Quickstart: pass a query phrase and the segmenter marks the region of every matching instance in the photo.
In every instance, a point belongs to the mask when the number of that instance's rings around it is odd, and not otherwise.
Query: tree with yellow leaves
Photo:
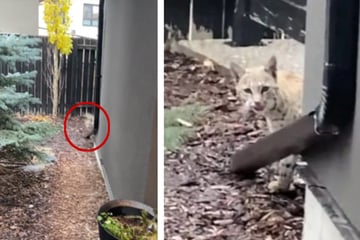
[[[52,62],[52,66],[51,73],[52,77],[50,86],[52,91],[52,103],[53,101],[52,113],[53,117],[57,117],[59,100],[60,92],[59,86],[61,75],[61,60],[63,55],[67,56],[71,53],[72,49],[72,39],[69,33],[69,29],[71,20],[69,16],[69,12],[71,4],[71,0],[44,0],[44,14],[43,18],[47,26],[48,40],[51,45]]]

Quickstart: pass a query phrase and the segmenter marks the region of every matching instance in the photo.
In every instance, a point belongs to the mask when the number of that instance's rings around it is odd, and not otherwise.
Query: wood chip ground
[[[18,169],[12,169],[0,175],[0,240],[67,240],[98,239],[98,232],[96,218],[98,209],[107,199],[104,183],[95,158],[94,153],[85,153],[74,150],[66,141],[62,131],[42,145],[52,148],[58,160],[55,164],[38,173],[23,172]],[[91,147],[91,141],[83,139],[84,129],[81,121],[75,118],[69,121],[68,131],[71,139],[79,146],[85,148]],[[2,155],[1,160],[6,162],[6,156]]]
[[[263,168],[251,177],[242,178],[229,172],[229,158],[235,150],[254,142],[264,135],[264,120],[255,117],[249,121],[244,120],[239,109],[239,104],[234,97],[233,83],[217,73],[212,72],[200,63],[183,55],[167,53],[165,55],[165,109],[187,103],[202,103],[211,109],[196,127],[197,137],[188,140],[182,148],[175,152],[165,152],[165,233],[166,239],[178,240],[183,239],[225,239],[258,240],[300,240],[302,231],[304,194],[303,189],[298,189],[291,195],[270,194],[266,188],[266,184],[269,176],[268,171]]]

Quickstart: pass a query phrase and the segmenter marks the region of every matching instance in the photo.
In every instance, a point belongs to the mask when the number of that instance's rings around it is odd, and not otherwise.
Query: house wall
[[[360,198],[360,190],[359,186],[360,180],[360,162],[359,158],[360,154],[360,98],[358,97],[356,103],[355,118],[352,128],[347,131],[343,132],[341,137],[330,146],[320,149],[316,152],[314,151],[304,156],[305,160],[309,163],[310,167],[315,173],[321,185],[325,186],[344,213],[355,227],[360,231],[360,210],[359,206]],[[322,78],[322,74],[324,55],[325,21],[325,7],[326,1],[308,1],[307,14],[306,34],[305,73],[304,100],[304,110],[307,112],[315,108],[319,101]],[[310,223],[316,224],[316,219],[307,218]],[[357,84],[357,92],[359,97],[360,88],[360,84]],[[358,74],[357,81],[360,82],[360,77]],[[313,209],[305,209],[305,211],[313,211]],[[312,237],[307,239],[321,239]],[[360,70],[360,64],[356,69]]]
[[[151,153],[152,138],[156,139],[153,133],[157,94],[157,0],[125,0],[121,1],[115,0],[105,0],[105,6],[104,33],[102,58],[101,104],[109,113],[111,120],[111,133],[107,144],[98,152],[106,178],[110,197],[143,201],[153,206],[156,199],[156,186],[150,182],[156,182],[157,176],[150,169],[156,170],[154,166],[156,158],[150,157]],[[104,138],[107,131],[107,125],[103,115],[101,113],[99,132],[97,138],[98,143]],[[146,192],[154,197],[145,196]]]
[[[73,32],[73,35],[77,36],[90,38],[95,39],[97,39],[98,32],[98,28],[97,27],[87,26],[83,26],[82,21],[83,23],[83,5],[86,4],[94,4],[99,5],[99,0],[73,0],[72,3],[69,14],[71,19],[70,32]],[[47,36],[46,25],[43,19],[44,9],[44,4],[40,3],[38,6],[39,11],[38,9],[39,14],[38,19],[38,34],[42,36]]]
[[[157,134],[157,106],[155,106],[156,108],[155,112],[153,114],[153,120],[152,137],[151,150],[149,160],[149,164],[147,180],[146,193],[145,191],[144,202],[145,202],[151,206],[157,206],[157,195],[158,191],[157,186],[157,165],[158,167],[157,151],[158,147],[157,142],[158,137]]]
[[[15,33],[33,35],[37,35],[38,17],[38,0],[1,0],[0,28],[0,32]]]

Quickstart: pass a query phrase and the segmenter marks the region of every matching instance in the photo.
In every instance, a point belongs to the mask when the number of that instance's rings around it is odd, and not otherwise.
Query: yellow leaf
[[[48,42],[57,48],[61,54],[68,55],[72,52],[72,41],[71,36],[72,35],[68,34],[71,20],[69,14],[71,4],[71,0],[45,0],[44,5],[44,14],[43,19],[46,24],[48,33]]]

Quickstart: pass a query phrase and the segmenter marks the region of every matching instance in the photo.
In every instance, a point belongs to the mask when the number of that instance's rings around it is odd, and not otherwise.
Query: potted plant
[[[152,208],[140,202],[128,200],[114,200],[108,202],[101,207],[98,213],[97,219],[98,223],[100,240],[157,240],[157,217]]]

